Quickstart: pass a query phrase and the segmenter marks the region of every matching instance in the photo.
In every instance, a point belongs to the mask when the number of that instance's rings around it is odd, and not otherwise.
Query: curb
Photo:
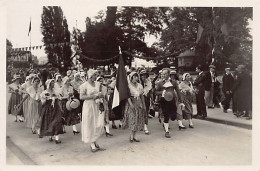
[[[26,154],[15,144],[14,143],[10,138],[8,135],[6,138],[6,146],[10,151],[14,153],[19,160],[25,165],[37,165],[37,163],[36,163]]]
[[[204,119],[197,118],[193,118],[195,119],[204,120],[216,123],[224,124],[225,125],[234,126],[246,129],[252,130],[252,125],[240,123],[230,121],[218,119],[212,118],[208,118],[208,117]]]

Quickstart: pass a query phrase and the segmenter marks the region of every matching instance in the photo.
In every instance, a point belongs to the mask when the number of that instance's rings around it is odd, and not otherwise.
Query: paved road
[[[166,139],[164,136],[164,131],[157,118],[149,119],[149,129],[152,135],[146,135],[142,132],[138,132],[138,138],[142,141],[139,143],[129,143],[129,131],[120,129],[111,129],[111,133],[115,135],[111,138],[103,136],[99,139],[99,144],[107,149],[106,151],[94,153],[90,152],[89,144],[84,144],[81,140],[81,135],[73,135],[71,126],[66,128],[67,133],[60,136],[62,143],[57,145],[53,142],[49,142],[47,137],[41,139],[31,133],[31,130],[25,127],[24,123],[17,122],[13,122],[14,117],[8,114],[6,118],[7,134],[7,164],[12,165],[66,165],[167,165],[171,166],[182,165],[250,165],[252,162],[252,130],[201,120],[194,119],[195,129],[190,129],[179,131],[177,121],[170,123],[172,139]],[[246,121],[241,118],[234,118],[231,113],[223,114],[220,109],[208,110],[209,116],[217,117],[218,116],[228,120],[233,120],[246,124],[251,124],[251,121]],[[185,126],[189,125],[184,120]],[[77,126],[80,131],[80,124]]]
[[[67,128],[67,133],[61,136],[62,143],[57,145],[53,142],[49,142],[47,138],[40,139],[31,133],[29,128],[25,128],[24,123],[14,123],[12,116],[7,116],[7,135],[9,140],[20,150],[16,150],[18,158],[20,157],[22,162],[27,164],[50,165],[140,165],[250,165],[252,160],[251,155],[251,148],[252,139],[251,130],[231,126],[200,120],[194,120],[195,129],[190,129],[177,131],[177,121],[170,123],[172,139],[167,139],[164,137],[163,128],[156,118],[150,119],[150,129],[151,135],[146,135],[142,132],[138,133],[138,137],[142,142],[130,144],[129,139],[129,130],[111,130],[115,137],[109,138],[102,136],[99,141],[101,146],[108,149],[103,152],[91,153],[89,145],[81,142],[81,135],[73,135],[70,127]],[[9,163],[10,157],[7,157],[7,163]],[[25,157],[27,161],[22,161]]]

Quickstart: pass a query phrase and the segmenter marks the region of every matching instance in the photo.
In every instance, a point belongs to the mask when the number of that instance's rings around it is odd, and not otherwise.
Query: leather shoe
[[[146,135],[149,135],[150,134],[148,130],[144,131]]]
[[[170,134],[168,133],[170,132],[166,132],[165,135],[166,138],[171,138]]]
[[[112,125],[113,130],[114,129],[117,129],[116,125]]]
[[[56,144],[60,144],[62,142],[59,140],[55,140],[55,141]]]
[[[193,125],[189,125],[189,128],[194,128],[194,126]]]
[[[138,140],[134,138],[133,137],[133,141],[138,142],[140,142],[140,140]]]

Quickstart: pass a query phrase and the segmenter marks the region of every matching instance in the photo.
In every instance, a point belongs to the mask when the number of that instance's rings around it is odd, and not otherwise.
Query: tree
[[[43,35],[43,40],[45,47],[45,52],[47,53],[49,61],[52,65],[52,66],[56,67],[60,70],[58,71],[66,70],[70,65],[71,50],[69,45],[70,39],[70,33],[68,29],[68,26],[67,21],[65,17],[61,8],[62,7],[54,6],[44,6],[43,9],[41,27],[41,31]],[[64,63],[64,68],[62,67],[61,63]]]
[[[169,20],[165,20],[167,27],[162,32],[160,45],[164,48],[166,53],[173,53],[179,50],[186,50],[190,48],[195,48],[197,57],[196,64],[208,65],[213,62],[217,67],[219,69],[223,69],[227,63],[241,64],[250,64],[252,61],[252,42],[248,27],[250,18],[252,20],[252,8],[242,8],[238,7],[234,8],[222,8],[224,7],[214,8],[206,7],[200,8],[181,8],[168,8],[164,15]],[[197,39],[198,27],[201,27],[201,35],[200,39]]]
[[[93,22],[88,18],[86,20],[86,32],[82,33],[83,40],[79,41],[79,45],[84,55],[97,59],[108,59],[118,55],[118,47],[120,46],[123,51],[127,51],[135,54],[139,53],[140,54],[151,56],[156,56],[156,50],[152,48],[148,48],[144,41],[145,35],[150,34],[159,34],[162,27],[162,23],[160,17],[161,11],[157,8],[126,7],[119,8],[115,7],[108,7],[105,15],[104,13],[100,12],[96,18],[97,20]],[[85,66],[99,65],[99,63],[84,59],[81,59]],[[132,56],[124,54],[124,61],[126,65],[130,65],[133,58]],[[117,59],[109,61],[101,63],[105,65],[117,62]]]

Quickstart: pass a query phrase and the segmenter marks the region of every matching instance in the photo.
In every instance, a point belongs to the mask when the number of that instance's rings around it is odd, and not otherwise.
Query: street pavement
[[[49,142],[47,137],[41,138],[34,134],[32,134],[30,129],[25,127],[25,124],[20,122],[14,122],[14,116],[6,115],[6,147],[6,164],[9,165],[99,165],[133,165],[156,166],[160,165],[171,166],[185,165],[187,166],[196,165],[200,166],[205,165],[252,165],[252,121],[244,118],[237,118],[230,112],[224,114],[220,108],[208,109],[208,120],[193,119],[194,129],[188,128],[188,123],[184,120],[184,124],[188,129],[179,131],[177,121],[170,122],[170,133],[172,138],[169,139],[164,137],[164,130],[161,123],[160,124],[157,117],[150,119],[148,127],[151,134],[146,136],[143,132],[138,132],[136,137],[142,141],[131,143],[129,141],[130,130],[112,129],[110,124],[110,131],[114,136],[110,138],[103,135],[98,141],[99,145],[107,149],[106,151],[100,151],[93,154],[90,150],[90,146],[81,141],[81,134],[73,135],[72,131],[72,127],[66,127],[66,134],[60,135],[61,144],[55,144],[55,142]],[[79,132],[81,129],[81,124],[77,125]],[[194,106],[194,112],[196,112],[196,106]]]
[[[146,135],[142,132],[138,132],[137,137],[142,141],[139,143],[129,143],[129,131],[120,129],[111,129],[111,133],[115,135],[110,138],[103,136],[98,141],[101,146],[108,150],[95,153],[91,153],[89,144],[84,144],[81,140],[81,135],[73,135],[71,127],[66,127],[67,133],[60,136],[62,143],[57,145],[53,142],[49,142],[47,136],[41,139],[36,135],[32,134],[30,129],[26,128],[24,123],[17,122],[13,122],[14,117],[9,115],[7,118],[7,164],[13,165],[23,163],[26,165],[113,165],[202,165],[250,165],[252,161],[251,155],[252,153],[252,131],[248,129],[202,120],[194,119],[195,129],[178,130],[178,125],[176,121],[170,123],[170,131],[172,138],[168,139],[164,137],[164,132],[162,127],[157,118],[149,119],[149,125],[150,135]],[[185,120],[184,125],[188,126]],[[79,129],[80,131],[80,125],[77,125]]]

